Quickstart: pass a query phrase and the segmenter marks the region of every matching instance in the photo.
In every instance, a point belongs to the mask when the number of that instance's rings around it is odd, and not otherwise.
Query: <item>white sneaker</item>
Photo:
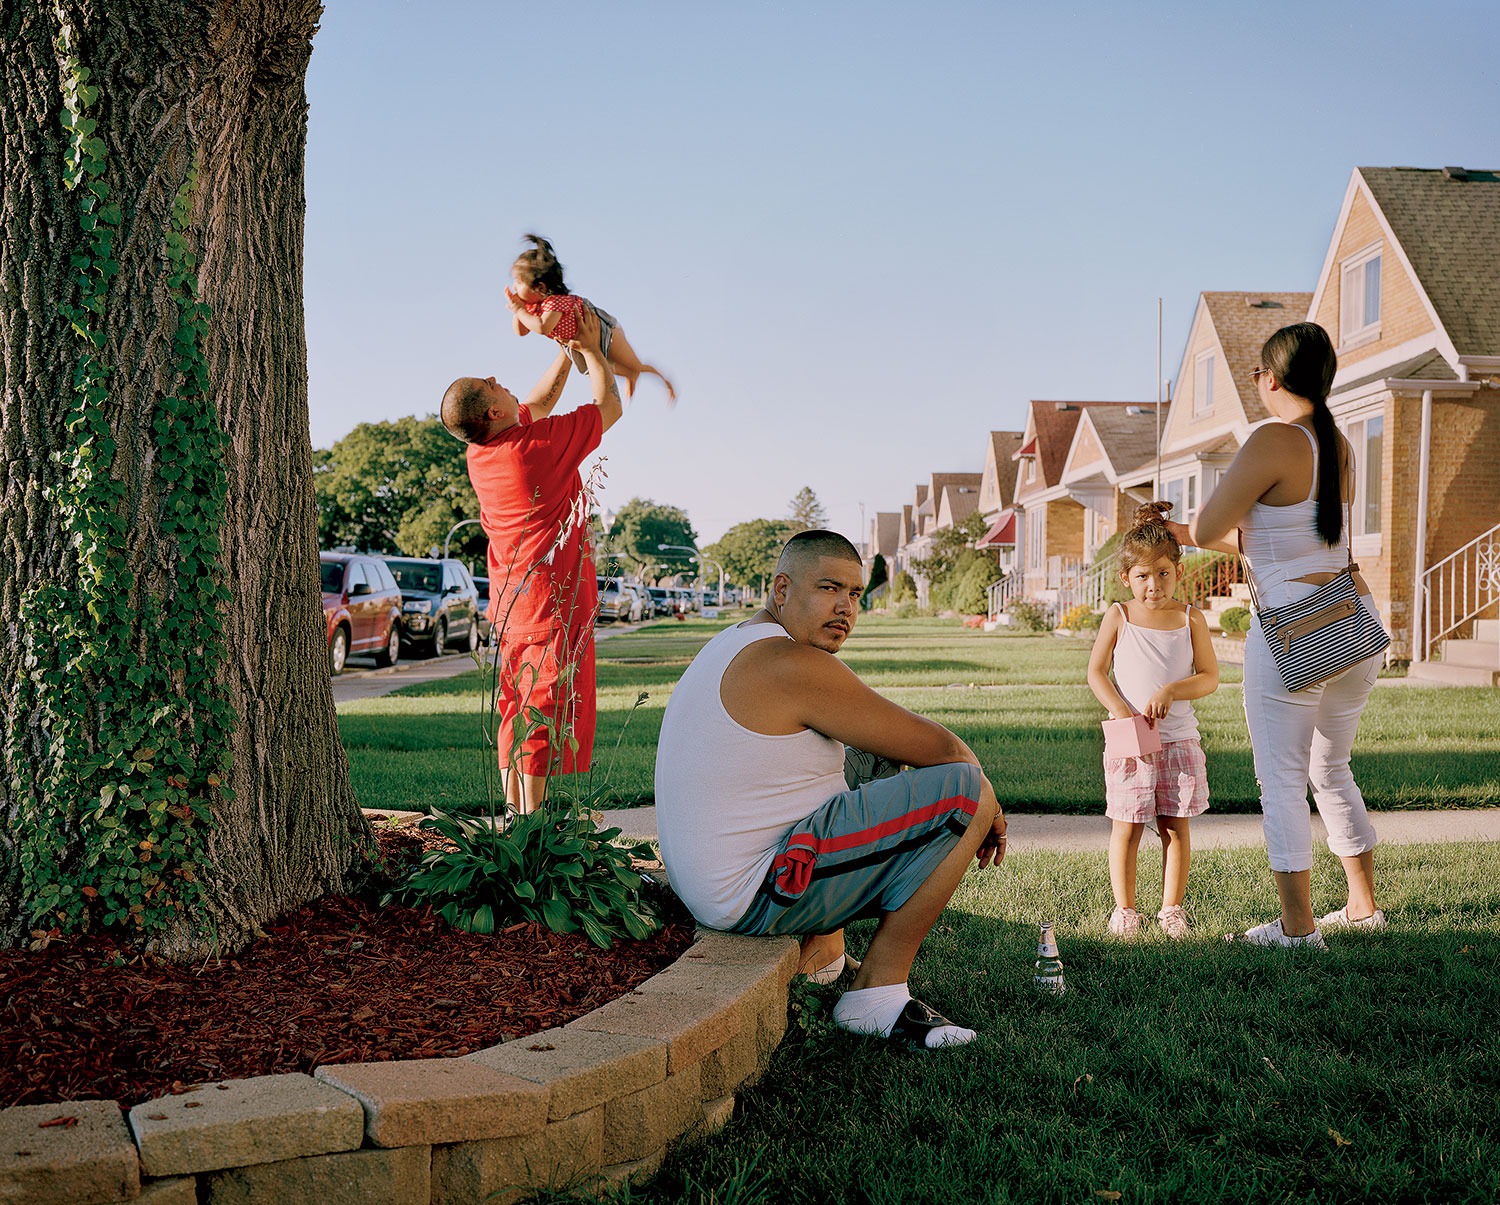
[[[1183,905],[1164,906],[1158,913],[1157,917],[1161,927],[1168,937],[1175,939],[1183,939],[1190,936],[1190,927]]]
[[[1377,909],[1369,916],[1352,921],[1347,914],[1347,908],[1342,908],[1317,919],[1318,928],[1374,930],[1386,927],[1387,921],[1384,912]]]
[[[1326,943],[1321,932],[1316,927],[1311,933],[1300,936],[1287,936],[1284,931],[1280,917],[1271,922],[1251,928],[1241,934],[1229,934],[1225,940],[1240,941],[1255,945],[1286,948],[1295,947],[1307,947],[1327,951]]]
[[[1140,917],[1136,910],[1132,908],[1122,908],[1117,906],[1111,914],[1108,925],[1109,931],[1114,935],[1121,938],[1133,938],[1139,935],[1141,922]]]

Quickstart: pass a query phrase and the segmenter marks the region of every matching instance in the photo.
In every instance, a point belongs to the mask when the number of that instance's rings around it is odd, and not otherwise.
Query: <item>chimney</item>
[[[1469,173],[1467,169],[1459,166],[1446,166],[1442,169],[1443,175],[1446,179],[1458,182],[1464,182],[1469,180]]]

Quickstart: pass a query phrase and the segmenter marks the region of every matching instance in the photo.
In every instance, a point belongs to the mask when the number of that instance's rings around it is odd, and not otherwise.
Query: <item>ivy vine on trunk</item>
[[[0,723],[5,731],[0,799],[0,937],[13,942],[104,923],[142,934],[160,952],[187,957],[240,945],[269,917],[347,883],[369,834],[348,785],[321,648],[301,297],[302,158],[307,124],[303,81],[320,5],[296,0],[123,0],[113,3],[20,0],[0,10],[0,278],[5,318],[0,334],[0,645]]]

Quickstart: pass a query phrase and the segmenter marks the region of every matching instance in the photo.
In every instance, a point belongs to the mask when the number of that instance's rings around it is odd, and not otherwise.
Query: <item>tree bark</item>
[[[100,96],[93,115],[107,147],[107,182],[124,215],[115,246],[120,270],[108,293],[101,357],[111,366],[109,417],[117,447],[112,475],[125,484],[128,556],[140,594],[170,599],[174,572],[151,486],[159,455],[153,429],[156,402],[176,388],[172,342],[177,322],[161,259],[173,203],[196,158],[200,171],[191,224],[201,298],[212,308],[205,348],[212,403],[228,439],[222,557],[230,598],[222,612],[229,654],[216,673],[234,712],[232,796],[215,800],[202,908],[153,938],[154,949],[180,958],[239,947],[266,921],[308,900],[346,887],[371,836],[351,791],[334,715],[320,603],[302,299],[303,173],[307,117],[304,80],[321,6],[314,0],[76,0],[63,6]],[[81,246],[75,197],[62,188],[64,149],[54,7],[31,0],[10,0],[0,12],[0,167],[0,284],[5,306],[0,342],[0,600],[0,719],[28,756],[13,756],[0,781],[0,936],[14,943],[30,925],[17,857],[17,827],[51,737],[43,717],[23,707],[16,685],[23,642],[16,617],[21,596],[40,582],[76,579],[78,566],[54,509],[41,495],[62,473],[48,455],[63,445],[62,419],[71,406],[80,343],[57,306],[75,292],[68,260]]]

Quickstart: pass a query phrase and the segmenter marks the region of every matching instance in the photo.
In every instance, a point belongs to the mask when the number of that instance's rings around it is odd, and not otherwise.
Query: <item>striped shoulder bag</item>
[[[1353,561],[1351,548],[1348,565],[1337,576],[1306,598],[1269,610],[1261,606],[1248,560],[1244,562],[1255,613],[1286,690],[1295,692],[1324,681],[1388,647],[1392,640],[1375,616],[1360,603],[1353,577],[1360,567]],[[1346,548],[1350,531],[1346,509]],[[1238,533],[1243,562],[1243,533]]]

